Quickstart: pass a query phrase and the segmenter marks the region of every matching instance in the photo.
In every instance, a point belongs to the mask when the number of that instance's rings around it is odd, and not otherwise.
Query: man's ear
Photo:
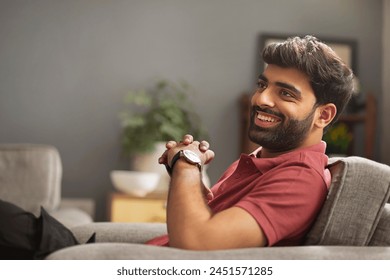
[[[317,108],[317,110],[318,114],[314,124],[319,128],[325,128],[334,118],[336,116],[337,110],[336,106],[332,103],[327,103],[329,104],[322,105]]]

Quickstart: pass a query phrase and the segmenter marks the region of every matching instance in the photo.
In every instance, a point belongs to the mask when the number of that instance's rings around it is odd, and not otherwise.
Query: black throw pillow
[[[58,221],[47,213],[45,209],[41,206],[41,214],[38,219],[32,214],[11,203],[0,200],[0,259],[8,260],[23,259],[43,259],[49,254],[60,249],[72,246],[79,245],[79,243],[76,239],[71,231]],[[86,242],[91,243],[95,242],[95,234]]]

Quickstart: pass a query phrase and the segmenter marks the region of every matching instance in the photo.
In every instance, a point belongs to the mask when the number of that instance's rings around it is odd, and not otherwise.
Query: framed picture
[[[340,57],[353,71],[356,77],[357,75],[357,43],[355,40],[327,38],[314,35],[316,37],[321,41],[325,43],[333,49]],[[264,47],[272,43],[284,42],[287,38],[294,36],[300,36],[302,35],[270,34],[262,34],[260,37],[260,53],[264,48]],[[260,70],[264,70],[264,65],[263,63]]]

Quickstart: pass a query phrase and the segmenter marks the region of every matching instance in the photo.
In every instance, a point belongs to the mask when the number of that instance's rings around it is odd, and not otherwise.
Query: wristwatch
[[[200,172],[202,171],[201,159],[199,157],[196,153],[190,150],[180,150],[172,159],[170,167],[167,163],[166,168],[167,170],[170,175],[172,174],[174,165],[178,160],[182,158],[184,159],[189,163],[197,166]]]

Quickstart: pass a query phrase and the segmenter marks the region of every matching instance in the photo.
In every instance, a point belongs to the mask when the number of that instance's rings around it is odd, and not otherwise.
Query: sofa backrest
[[[374,233],[370,241],[369,245],[372,246],[390,246],[390,203],[386,203],[384,209]]]
[[[381,218],[384,213],[386,203],[389,199],[390,193],[390,167],[371,160],[359,157],[348,157],[344,158],[333,159],[333,163],[329,166],[332,176],[332,180],[328,196],[312,228],[308,234],[305,245],[340,245],[361,246],[372,245],[370,242]]]
[[[51,211],[59,207],[60,199],[62,168],[60,156],[58,150],[51,146],[46,145],[24,144],[0,144],[0,199],[11,202],[26,210],[38,215],[40,212],[40,206],[43,206],[46,210]]]

